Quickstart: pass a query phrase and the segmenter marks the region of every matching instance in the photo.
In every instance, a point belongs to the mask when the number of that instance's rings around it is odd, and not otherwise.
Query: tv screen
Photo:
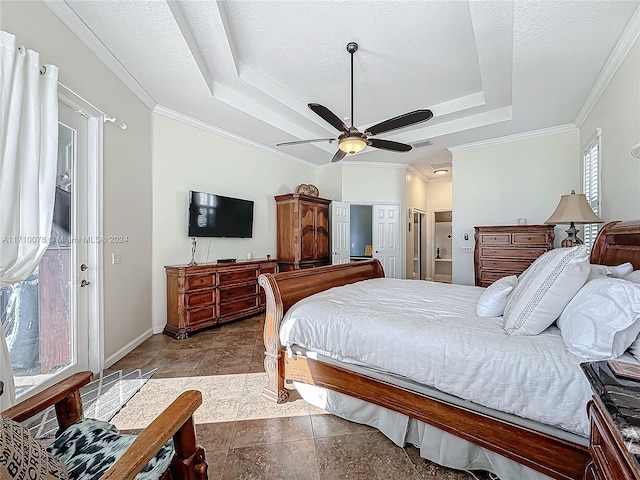
[[[253,201],[194,191],[190,191],[188,236],[193,237],[219,237],[252,238],[253,208]]]

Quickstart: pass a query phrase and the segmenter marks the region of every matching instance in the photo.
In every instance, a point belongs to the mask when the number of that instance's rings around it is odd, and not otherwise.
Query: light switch
[[[463,253],[473,253],[473,248],[475,247],[460,247],[460,252]]]
[[[112,263],[113,265],[122,263],[121,262],[121,258],[119,253],[112,252]]]

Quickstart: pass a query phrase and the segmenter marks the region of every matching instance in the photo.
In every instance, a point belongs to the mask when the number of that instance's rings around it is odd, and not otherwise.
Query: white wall
[[[433,211],[443,211],[452,210],[452,178],[444,178],[440,179],[430,179],[427,185],[427,213],[426,217],[427,227],[427,278],[434,279],[433,264],[433,259],[435,256],[435,245],[433,225],[434,219]],[[453,212],[454,219],[457,212]]]
[[[126,123],[128,127],[125,131],[110,123],[104,126],[104,235],[127,235],[128,244],[104,245],[104,340],[105,358],[110,357],[151,328],[150,302],[151,298],[151,116],[149,111],[96,56],[81,40],[77,37],[40,1],[13,2],[2,0],[2,29],[16,35],[19,43],[40,53],[41,62],[59,66],[59,80],[95,105]],[[121,254],[121,265],[111,265],[110,257],[114,250]]]
[[[595,134],[596,128],[602,128],[601,147],[601,180],[602,204],[601,217],[604,221],[619,220],[632,220],[640,218],[640,160],[630,156],[631,147],[640,142],[640,39],[634,45],[580,129],[580,145],[584,147]]]
[[[337,201],[342,201],[342,168],[339,163],[334,163],[330,164],[324,165],[317,169],[315,185],[318,187],[320,197]]]
[[[573,189],[581,191],[581,162],[579,144],[579,132],[577,128],[567,128],[555,133],[472,148],[453,150],[453,283],[474,285],[473,253],[459,253],[462,246],[473,246],[474,226],[485,225],[514,225],[520,217],[526,218],[528,224],[543,224],[556,207],[561,195],[569,193]],[[558,226],[556,230],[556,245],[566,235],[562,232],[567,226]],[[469,241],[464,240],[464,233],[469,235]]]
[[[406,165],[396,165],[392,164],[380,165],[366,164],[362,165],[354,164],[342,164],[342,201],[347,201],[355,203],[387,203],[391,202],[404,204],[406,200],[405,196],[406,182]]]
[[[293,192],[297,184],[316,182],[316,168],[282,158],[158,114],[153,114],[153,245],[152,254],[153,322],[154,330],[161,331],[166,322],[166,283],[164,266],[188,263],[191,255],[191,242],[187,234],[188,210],[188,191],[192,190],[237,197],[254,201],[253,239],[212,238],[199,240],[196,258],[198,263],[207,261],[211,262],[219,258],[242,258],[250,251],[254,258],[265,258],[267,253],[275,257],[276,249],[276,212],[274,195]]]

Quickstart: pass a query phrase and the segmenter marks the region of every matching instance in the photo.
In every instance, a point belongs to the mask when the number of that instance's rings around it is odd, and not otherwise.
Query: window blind
[[[587,201],[596,215],[600,216],[601,211],[600,198],[600,138],[601,136],[599,128],[595,137],[586,148],[583,153],[583,190]],[[587,224],[583,225],[583,237],[585,245],[590,249],[595,241],[599,228],[599,224],[595,223],[593,224]]]

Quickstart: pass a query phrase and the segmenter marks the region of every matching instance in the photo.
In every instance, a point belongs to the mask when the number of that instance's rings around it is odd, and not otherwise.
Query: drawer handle
[[[204,299],[204,297],[200,297],[200,301],[203,301]]]
[[[206,315],[203,313],[201,313],[200,316],[202,318]]]

